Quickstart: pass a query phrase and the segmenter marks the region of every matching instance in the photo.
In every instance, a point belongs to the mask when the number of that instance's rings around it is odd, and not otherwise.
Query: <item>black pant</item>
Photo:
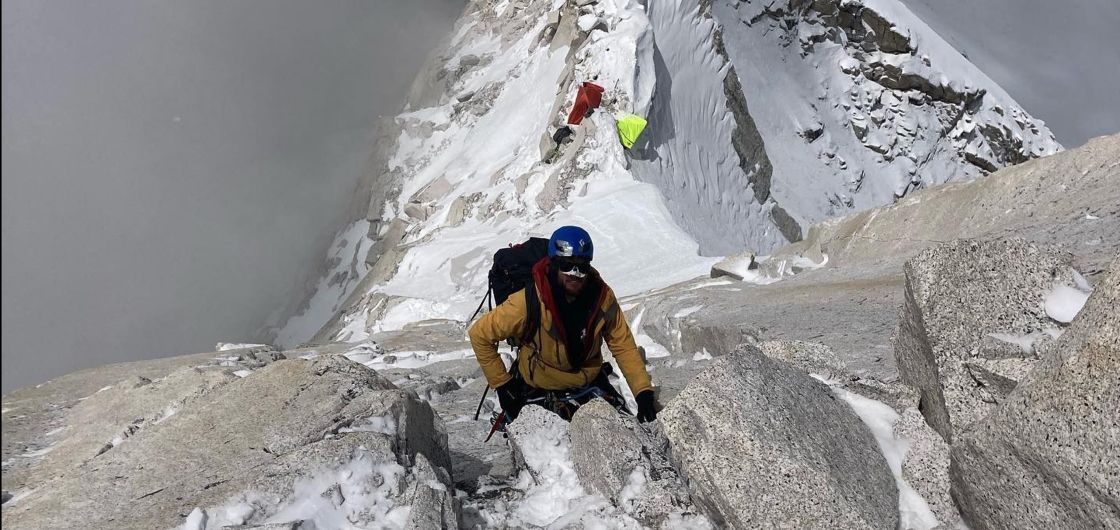
[[[514,378],[520,381],[526,390],[522,396],[515,410],[505,410],[507,421],[511,421],[517,417],[522,407],[529,404],[536,404],[555,413],[566,421],[570,421],[577,409],[594,398],[602,398],[620,411],[627,414],[632,413],[627,409],[625,399],[610,383],[608,377],[612,370],[610,363],[604,363],[602,368],[594,380],[588,385],[584,387],[561,390],[547,390],[531,386],[522,379],[519,371],[514,369],[512,374]]]

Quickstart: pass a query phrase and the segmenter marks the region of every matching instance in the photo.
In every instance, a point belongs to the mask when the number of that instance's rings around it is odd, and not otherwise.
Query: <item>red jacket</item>
[[[588,109],[598,108],[601,103],[604,88],[591,82],[584,82],[578,91],[574,106],[568,117],[567,123],[573,125],[578,125],[587,114]]]

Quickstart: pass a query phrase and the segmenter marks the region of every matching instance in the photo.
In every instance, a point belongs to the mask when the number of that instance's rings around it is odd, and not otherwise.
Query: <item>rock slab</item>
[[[716,526],[740,528],[895,528],[898,523],[898,492],[893,476],[870,431],[846,404],[835,397],[828,387],[785,363],[765,357],[756,347],[745,345],[730,354],[718,357],[669,404],[659,417],[670,444],[672,456],[690,486],[693,501],[703,507]]]
[[[1023,528],[1120,528],[1120,326],[1120,260],[1114,260],[1106,278],[1097,287],[1078,316],[1031,375],[993,413],[960,435],[952,445],[950,473],[952,494],[969,526],[977,530]]]
[[[954,432],[986,416],[1017,381],[1006,376],[1027,373],[1035,361],[1033,354],[1021,353],[1019,357],[1000,360],[1002,364],[1017,363],[1017,367],[1005,366],[997,370],[979,364],[978,354],[981,345],[990,334],[1029,335],[1057,325],[1046,314],[1042,303],[1055,282],[1073,285],[1072,255],[1056,248],[1016,239],[989,241],[959,240],[923,251],[905,264],[906,285],[904,301],[895,338],[895,354],[902,381],[920,389],[922,411],[928,423],[952,444]]]
[[[158,422],[152,422],[108,450],[84,460],[73,469],[42,484],[26,498],[3,509],[3,528],[176,528],[191,517],[218,520],[229,510],[211,508],[246,498],[246,492],[256,492],[259,498],[284,499],[293,494],[298,480],[363,459],[367,468],[400,469],[388,475],[403,475],[419,461],[432,462],[427,468],[450,469],[444,425],[414,393],[401,390],[369,368],[336,355],[310,360],[280,360],[245,378],[228,382],[192,400],[184,401],[182,409]],[[432,471],[427,474],[439,480],[424,481],[429,490],[417,498],[416,487],[385,488],[398,504],[414,504],[414,498],[441,512],[435,520],[447,520],[446,512],[455,510],[434,484],[450,488],[450,478]],[[254,523],[269,514],[249,503],[250,509],[231,524]]]

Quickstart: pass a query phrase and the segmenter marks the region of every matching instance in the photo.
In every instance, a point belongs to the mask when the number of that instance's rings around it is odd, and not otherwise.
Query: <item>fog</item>
[[[1044,120],[1059,141],[1068,148],[1079,146],[1091,137],[1120,132],[1120,106],[1117,102],[1120,82],[1120,0],[1080,0],[1073,2],[1044,0],[902,0],[908,7],[1002,87],[1034,117]]]
[[[288,303],[308,270],[319,262],[322,236],[334,230],[370,149],[376,117],[395,114],[426,55],[447,35],[465,0],[330,1],[274,0],[108,1],[3,1],[3,330],[3,392],[75,370],[113,362],[212,350],[216,341],[248,342],[273,310]]]

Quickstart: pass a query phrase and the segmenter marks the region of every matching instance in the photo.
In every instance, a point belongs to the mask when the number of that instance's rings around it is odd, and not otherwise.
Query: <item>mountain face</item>
[[[357,196],[369,209],[336,239],[314,298],[276,334],[281,346],[229,344],[212,353],[102,367],[4,395],[4,527],[257,528],[834,528],[877,529],[1111,527],[1120,498],[1112,479],[1120,467],[1120,333],[1115,319],[1120,303],[1120,134],[1060,153],[1049,132],[896,3],[880,1],[641,3],[624,0],[506,0],[472,2],[442,51],[416,80],[405,111],[386,123]],[[572,222],[588,228],[596,242],[596,266],[614,288],[664,408],[651,426],[598,400],[581,407],[569,421],[532,404],[501,431],[499,409],[464,334],[496,249]],[[559,143],[552,137],[568,120],[577,87],[588,80],[604,88],[603,103]],[[638,144],[624,150],[614,123],[628,113],[650,121]],[[624,373],[608,380],[635,411]],[[722,259],[701,254],[753,250]]]
[[[812,222],[892,202],[921,187],[977,176],[1061,149],[1045,126],[896,1],[656,2],[647,7],[635,1],[569,2],[537,1],[470,3],[445,46],[418,77],[405,110],[384,126],[361,191],[369,194],[368,242],[357,242],[355,223],[337,243],[318,293],[277,335],[282,344],[338,339],[400,327],[411,316],[466,319],[485,287],[488,259],[494,250],[569,223],[585,225],[600,242],[597,263],[619,293],[629,294],[691,278],[712,264],[704,255],[727,255],[747,249],[763,253],[800,238]],[[569,141],[556,145],[551,135],[565,124],[579,85],[587,80],[605,88],[602,106],[573,129]],[[633,149],[624,149],[617,139],[616,119],[630,113],[648,118],[648,126]],[[325,313],[338,316],[316,334],[312,329]]]

